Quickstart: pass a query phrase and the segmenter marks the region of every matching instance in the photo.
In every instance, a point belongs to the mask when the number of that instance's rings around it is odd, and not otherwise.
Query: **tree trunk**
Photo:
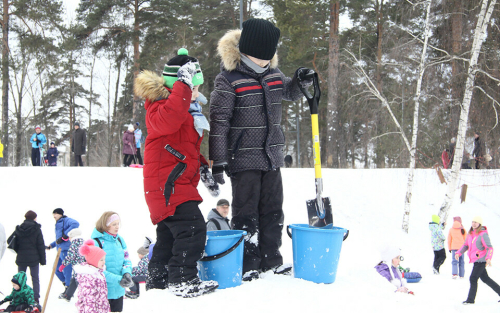
[[[475,85],[475,76],[478,70],[477,66],[479,55],[481,51],[482,45],[486,37],[486,31],[497,0],[482,0],[481,9],[479,14],[474,36],[465,89],[462,103],[455,151],[455,155],[451,171],[451,177],[448,186],[448,190],[445,196],[444,201],[440,209],[439,216],[444,223],[447,219],[449,211],[453,203],[455,192],[458,186],[458,179],[463,157],[468,120],[469,111]]]
[[[90,162],[91,148],[91,137],[92,131],[91,133],[92,119],[92,112],[93,92],[93,74],[96,58],[96,54],[95,52],[93,59],[91,67],[90,80],[90,87],[89,108],[89,122],[87,134],[87,149],[86,166],[89,166]]]
[[[135,0],[134,9],[134,34],[133,38],[134,60],[134,82],[135,84],[135,79],[138,75],[140,70],[140,61],[139,63],[140,55],[139,47],[140,43],[139,32],[140,32],[139,17],[139,0]],[[135,122],[138,117],[138,113],[141,102],[142,102],[140,98],[134,94],[133,101],[133,121]]]
[[[427,8],[425,26],[425,36],[422,51],[419,69],[419,77],[417,82],[417,86],[415,100],[415,106],[414,111],[412,139],[410,153],[410,162],[406,196],[405,199],[404,213],[402,227],[405,232],[408,233],[409,227],[409,219],[411,207],[411,203],[413,184],[416,161],[415,155],[419,124],[419,109],[421,94],[423,77],[425,69],[426,52],[430,33],[430,11],[432,3],[432,0],[427,1]]]
[[[8,54],[9,50],[9,37],[8,39],[9,31],[9,0],[3,0],[2,36],[2,105],[2,142],[4,146],[2,166],[8,166],[9,160],[9,131],[8,126],[9,118],[8,114],[9,104],[8,94],[9,88],[9,58]]]
[[[326,129],[325,152],[327,164],[328,167],[339,167],[339,148],[337,142],[339,139],[340,141],[338,120],[339,116],[338,111],[338,86],[339,58],[339,20],[340,2],[337,0],[331,0],[329,45],[328,79],[328,99],[326,119]],[[345,162],[345,154],[343,157]]]
[[[383,6],[384,0],[376,0],[375,5],[375,10],[377,21],[377,53],[376,80],[376,87],[379,93],[382,93],[383,85],[381,70],[382,72],[382,49],[383,27]],[[378,148],[376,154],[376,162],[377,168],[385,168],[385,155],[381,148]],[[377,136],[382,134],[384,130],[382,128],[382,117],[380,116],[381,112],[376,109],[375,118],[377,125],[377,130],[376,134]],[[380,143],[375,143],[378,145]]]
[[[115,137],[115,132],[116,132],[115,128],[117,120],[117,112],[118,100],[119,88],[121,69],[121,57],[117,62],[117,70],[118,68],[117,78],[115,86],[115,95],[113,109],[113,116],[111,126],[111,142],[109,146],[108,157],[108,166],[111,166],[113,152],[113,148]]]
[[[462,97],[463,87],[460,75],[462,69],[461,65],[461,61],[453,59],[452,62],[452,76],[451,85],[452,93],[451,120],[450,130],[452,136],[455,136],[458,127],[460,112],[460,100]],[[462,18],[463,11],[462,4],[462,0],[451,1],[451,10],[452,50],[453,55],[458,56],[461,54],[462,46]]]

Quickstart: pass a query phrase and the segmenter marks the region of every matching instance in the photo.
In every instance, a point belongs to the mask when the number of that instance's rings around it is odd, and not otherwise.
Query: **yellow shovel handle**
[[[313,142],[314,162],[315,174],[315,178],[322,178],[321,169],[321,163],[320,148],[319,135],[318,114],[313,114],[311,115],[312,127],[312,138]]]

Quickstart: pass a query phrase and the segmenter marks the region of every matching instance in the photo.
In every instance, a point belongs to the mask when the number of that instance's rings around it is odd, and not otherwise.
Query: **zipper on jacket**
[[[233,161],[235,159],[235,155],[238,151],[240,147],[242,138],[245,132],[243,129],[237,140],[235,144],[235,146],[232,152],[232,157]]]
[[[264,88],[263,88],[264,108],[266,109],[264,109],[266,116],[266,140],[264,144],[264,150],[266,154],[268,161],[270,170],[273,169],[271,158],[266,148],[269,134],[269,115],[268,108],[266,100],[266,94]],[[261,86],[263,83],[264,82],[261,82]]]

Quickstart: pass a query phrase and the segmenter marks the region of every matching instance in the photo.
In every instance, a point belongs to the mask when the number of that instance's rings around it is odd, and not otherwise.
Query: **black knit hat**
[[[34,211],[30,210],[25,214],[25,219],[30,220],[35,220],[37,218],[37,214]]]
[[[243,27],[239,43],[239,49],[241,53],[263,60],[271,60],[274,56],[276,52],[278,43],[280,36],[280,30],[269,21],[261,19],[249,19],[242,23]]]
[[[21,285],[18,280],[14,277],[11,281],[13,283],[19,286],[21,286]]]
[[[79,122],[75,122],[74,126],[76,126],[80,127],[80,123]]]
[[[63,209],[59,208],[56,208],[53,212],[53,214],[57,214],[64,215],[64,213]]]
[[[225,205],[229,206],[230,205],[228,200],[224,199],[220,199],[217,203],[217,206],[221,206]]]

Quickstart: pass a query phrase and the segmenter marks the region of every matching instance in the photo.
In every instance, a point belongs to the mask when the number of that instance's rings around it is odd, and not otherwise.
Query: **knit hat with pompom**
[[[198,59],[195,58],[188,55],[188,50],[184,48],[180,48],[178,51],[178,55],[168,61],[165,65],[163,72],[164,85],[171,89],[178,78],[177,73],[181,66],[185,65],[186,63],[191,62],[195,65],[196,73],[192,80],[193,86],[201,85],[204,81],[204,79]]]
[[[89,239],[90,240],[86,240],[79,250],[80,254],[84,256],[86,260],[87,263],[95,267],[98,267],[98,263],[101,258],[105,255],[106,255],[106,252],[98,247],[95,246],[93,240]]]

